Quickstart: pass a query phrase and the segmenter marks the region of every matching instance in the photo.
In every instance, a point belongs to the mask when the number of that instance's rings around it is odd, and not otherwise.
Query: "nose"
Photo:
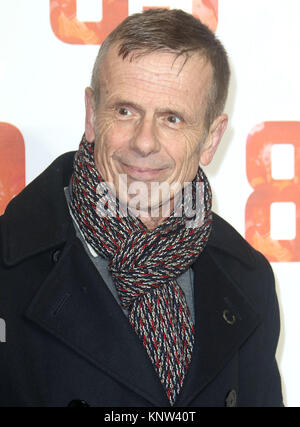
[[[160,150],[160,144],[158,140],[157,136],[155,132],[154,123],[150,120],[143,120],[139,125],[134,136],[131,141],[131,148],[137,152],[140,156],[145,157]]]

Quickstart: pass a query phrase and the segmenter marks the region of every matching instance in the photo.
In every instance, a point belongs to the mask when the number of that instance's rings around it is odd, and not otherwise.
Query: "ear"
[[[87,141],[92,143],[95,139],[95,126],[94,109],[95,107],[93,91],[90,87],[87,87],[85,91],[85,107],[86,111],[85,122],[85,136]]]
[[[218,116],[211,125],[209,129],[207,137],[205,141],[202,146],[200,156],[200,163],[204,166],[208,165],[212,160],[224,133],[226,129],[228,121],[228,115],[223,114]]]

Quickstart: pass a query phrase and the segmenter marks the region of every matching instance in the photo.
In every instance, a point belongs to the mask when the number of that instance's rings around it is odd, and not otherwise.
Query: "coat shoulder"
[[[52,162],[49,167],[24,188],[16,197],[11,200],[6,209],[4,214],[0,217],[0,259],[6,266],[13,266],[27,258],[51,247],[55,247],[65,241],[67,231],[70,225],[70,219],[64,192],[64,187],[68,185],[72,174],[74,152],[70,152],[62,155]]]

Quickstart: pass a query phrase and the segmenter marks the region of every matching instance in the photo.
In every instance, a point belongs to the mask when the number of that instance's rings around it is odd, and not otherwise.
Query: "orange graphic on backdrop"
[[[82,22],[78,20],[76,16],[77,8],[77,0],[50,0],[50,19],[53,32],[61,41],[72,44],[101,44],[110,32],[123,20],[128,16],[128,0],[98,0],[102,2],[102,11],[103,19],[99,22]]]
[[[17,128],[10,124],[0,122],[0,215],[3,213],[9,201],[23,189],[25,185],[25,149],[23,136]]]
[[[247,202],[245,216],[246,214],[246,238],[254,247],[262,252],[271,262],[293,262],[300,261],[300,187],[299,183],[300,171],[300,122],[266,122],[255,127],[247,139],[247,176],[250,184],[254,190]],[[270,207],[272,203],[279,203],[292,202],[296,204],[296,238],[293,240],[272,240],[270,233]],[[288,180],[277,180],[272,177],[271,152],[273,144],[290,144],[294,146],[295,158],[295,173],[293,178]],[[282,218],[282,223],[284,228],[284,223],[290,221],[290,218]]]
[[[205,24],[214,32],[216,31],[218,23],[218,0],[194,0],[193,2],[193,6],[192,11],[193,15],[198,18]]]
[[[52,29],[54,33],[61,41],[72,44],[101,44],[110,32],[122,21],[128,16],[128,0],[98,0],[102,2],[103,19],[98,22],[82,22],[78,20],[76,15],[77,11],[77,0],[50,0],[50,20]],[[192,11],[194,15],[211,28],[211,30],[216,31],[218,20],[218,0],[194,0],[192,4]],[[172,1],[162,0],[161,7],[169,7],[168,2],[172,6]],[[147,5],[147,0],[145,0],[144,9],[151,7],[151,1],[149,1],[150,5]]]

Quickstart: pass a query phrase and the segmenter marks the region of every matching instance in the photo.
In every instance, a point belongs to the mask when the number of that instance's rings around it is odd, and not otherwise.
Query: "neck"
[[[156,218],[155,216],[155,218],[148,216],[147,217],[143,216],[139,216],[139,218],[143,224],[147,227],[148,230],[152,230],[159,226],[165,219],[164,217]]]
[[[148,230],[152,230],[159,226],[161,223],[169,217],[174,208],[174,199],[172,198],[156,209],[150,209],[137,212],[133,212],[141,221],[147,228]],[[157,213],[155,214],[157,215],[153,216],[153,212]]]

